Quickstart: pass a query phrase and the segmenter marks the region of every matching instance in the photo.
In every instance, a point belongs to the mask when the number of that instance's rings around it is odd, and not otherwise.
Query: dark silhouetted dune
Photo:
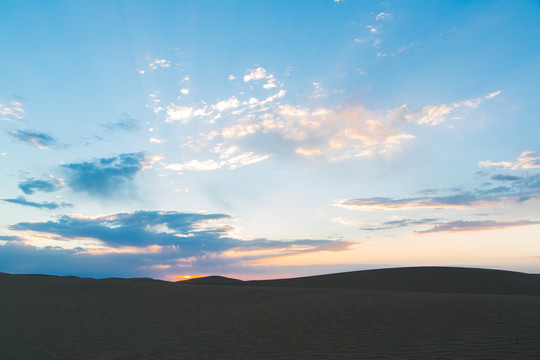
[[[512,280],[526,287],[525,274],[471,269],[414,268],[355,272],[294,279],[258,282],[242,282],[220,277],[210,278],[203,287],[148,279],[95,279],[70,277],[0,274],[0,359],[310,359],[540,359],[540,296],[448,293],[449,289],[462,290],[484,281],[483,293],[495,287],[495,278],[503,288]],[[374,287],[378,291],[362,290],[366,286]],[[202,278],[191,282],[205,284]],[[444,282],[443,286],[437,285],[435,280]],[[537,290],[521,291],[531,294]]]
[[[398,291],[449,293],[490,294],[505,294],[540,295],[540,275],[497,270],[470,268],[442,267],[408,267],[358,271],[298,278],[244,282],[248,286],[270,286],[308,288],[323,288],[346,289]]]
[[[209,276],[180,281],[177,283],[188,284],[192,284],[213,285],[224,285],[239,284],[244,282],[237,279],[220,276],[214,276]]]

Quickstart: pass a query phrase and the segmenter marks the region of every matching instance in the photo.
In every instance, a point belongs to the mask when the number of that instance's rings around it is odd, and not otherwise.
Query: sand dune
[[[186,286],[180,284],[144,279],[106,279],[100,280],[65,277],[3,274],[0,281],[0,359],[540,359],[540,296],[440,293],[347,289],[290,287],[292,281],[301,281],[300,285],[307,286],[310,280],[283,280],[286,286]],[[334,276],[354,276],[355,272],[317,277],[326,281]],[[509,275],[497,272],[490,275]]]
[[[273,286],[284,287],[317,288],[352,289],[447,293],[536,295],[540,295],[540,275],[498,270],[470,268],[442,267],[409,267],[358,271],[298,278],[247,282],[243,284],[253,286]]]

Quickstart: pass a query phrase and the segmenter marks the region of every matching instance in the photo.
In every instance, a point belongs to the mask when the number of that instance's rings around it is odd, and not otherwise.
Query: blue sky
[[[540,5],[533,1],[459,1],[449,2],[324,0],[306,1],[0,1],[0,168],[0,272],[95,276],[147,276],[175,281],[179,276],[219,274],[247,279],[293,276],[392,266],[439,265],[472,266],[540,272],[540,126],[539,119]]]

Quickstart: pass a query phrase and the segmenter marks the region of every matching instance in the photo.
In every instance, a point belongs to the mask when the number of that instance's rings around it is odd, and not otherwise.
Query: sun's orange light
[[[177,275],[176,277],[178,281],[182,281],[189,280],[191,279],[204,277],[204,275]]]

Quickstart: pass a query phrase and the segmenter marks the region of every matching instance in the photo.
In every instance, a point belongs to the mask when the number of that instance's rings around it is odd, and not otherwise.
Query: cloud
[[[152,138],[149,138],[149,142],[152,143],[153,143],[159,144],[164,143],[168,141],[166,139],[162,139],[154,137],[150,137]]]
[[[249,70],[248,74],[244,75],[243,79],[245,83],[246,82],[257,80],[266,79],[270,76],[272,76],[272,75],[268,73],[266,69],[260,67],[254,70]]]
[[[214,160],[192,160],[186,163],[178,164],[171,164],[164,167],[169,170],[179,171],[179,172],[187,170],[190,171],[204,171],[215,170],[221,168],[220,163]]]
[[[434,197],[421,197],[394,199],[382,197],[378,197],[358,199],[353,199],[340,202],[338,205],[346,208],[357,209],[373,209],[396,210],[423,208],[460,208],[472,206],[486,206],[490,202],[494,202],[500,200],[500,198],[490,198],[484,199],[471,192],[464,192],[455,195]]]
[[[509,175],[497,174],[498,175],[494,175],[490,178],[493,180],[500,181],[516,181],[524,179],[522,177]]]
[[[488,207],[499,206],[505,203],[519,203],[540,198],[540,174],[532,174],[524,176],[495,175],[491,178],[494,180],[507,182],[508,184],[504,186],[494,186],[486,188],[490,183],[484,184],[480,187],[467,191],[458,187],[447,190],[451,194],[445,195],[436,195],[440,190],[432,189],[421,193],[434,196],[423,196],[400,198],[374,197],[370,198],[352,199],[339,201],[335,204],[344,208],[355,209],[363,209],[402,210],[424,208],[441,208],[464,209],[474,207]]]
[[[501,94],[501,90],[499,90],[494,92],[493,92],[485,96],[485,99],[491,99]]]
[[[126,113],[121,116],[121,118],[117,121],[118,122],[101,124],[101,126],[109,130],[116,130],[133,131],[138,129],[137,121],[128,114]]]
[[[394,220],[378,223],[368,223],[370,224],[362,223],[358,223],[355,225],[360,226],[358,230],[370,231],[374,231],[391,229],[412,226],[421,225],[432,224],[438,219],[432,219],[426,218],[428,219],[404,219]]]
[[[301,155],[308,156],[318,156],[322,155],[322,151],[318,148],[312,147],[299,147],[295,149],[295,152]]]
[[[127,190],[125,186],[129,184],[137,173],[142,170],[146,162],[145,154],[140,152],[138,153],[128,153],[109,158],[98,158],[87,162],[66,164],[61,165],[66,171],[66,181],[68,186],[73,190],[79,192],[85,192],[91,195],[106,197],[125,193]]]
[[[15,121],[22,120],[24,116],[23,103],[19,100],[10,100],[8,101],[0,101],[0,120],[11,121]]]
[[[269,73],[266,69],[260,67],[254,70],[248,70],[248,74],[244,75],[243,79],[245,83],[246,82],[261,80],[267,80],[267,81],[264,85],[263,83],[263,88],[267,89],[271,89],[277,87],[276,80],[273,74]]]
[[[187,123],[191,118],[196,117],[201,117],[210,115],[212,111],[207,111],[206,105],[200,108],[196,108],[192,106],[182,106],[172,103],[166,107],[166,122],[180,121],[183,123]]]
[[[270,157],[270,154],[262,155],[257,155],[252,152],[245,152],[239,155],[230,158],[235,151],[228,153],[224,151],[220,157],[222,160],[218,161],[210,159],[208,160],[192,160],[185,163],[165,165],[165,169],[181,172],[182,171],[207,171],[216,170],[222,168],[227,168],[231,170],[237,169],[242,167],[260,162]]]
[[[59,181],[56,179],[52,180],[42,180],[31,178],[19,183],[19,187],[24,193],[28,195],[32,194],[37,191],[46,192],[53,192],[59,189]]]
[[[392,19],[393,15],[388,13],[380,12],[376,17],[376,19],[377,21],[388,20]]]
[[[3,201],[21,205],[33,207],[43,209],[55,209],[65,207],[72,207],[73,205],[68,203],[62,202],[58,203],[50,202],[46,202],[40,203],[28,201],[22,196],[20,196],[15,199],[2,199]]]
[[[86,269],[86,264],[102,264],[97,271],[103,270],[107,276],[116,275],[125,271],[130,274],[149,274],[150,268],[159,270],[161,278],[170,273],[174,274],[193,266],[211,268],[217,266],[225,267],[231,264],[238,264],[265,258],[323,251],[341,251],[351,247],[352,242],[339,239],[319,240],[315,239],[275,240],[260,238],[249,240],[243,240],[230,236],[233,228],[223,222],[231,219],[228,215],[222,214],[183,213],[171,211],[140,211],[112,214],[103,216],[89,217],[77,215],[61,216],[54,221],[40,222],[22,222],[9,226],[9,230],[20,232],[20,241],[9,241],[7,245],[0,246],[0,259],[7,253],[17,253],[17,264],[26,264],[30,267],[37,263],[41,264],[38,273],[51,268],[44,260],[30,261],[37,253],[37,247],[47,259],[56,258],[52,266],[60,263],[71,265],[70,272],[77,273]],[[58,247],[40,246],[40,242],[48,243],[51,239],[66,246]],[[2,262],[4,271],[9,270],[5,267],[16,265],[13,261]],[[91,240],[99,245],[93,247],[85,246]]]
[[[435,225],[430,229],[422,231],[417,231],[417,233],[423,234],[423,233],[446,232],[480,231],[485,230],[501,229],[510,227],[530,225],[536,225],[540,224],[540,221],[534,221],[522,220],[510,222],[502,222],[490,220],[469,221],[463,220],[457,220],[459,221],[454,221]]]
[[[519,155],[515,161],[510,161],[494,162],[490,160],[481,162],[479,164],[480,167],[500,167],[507,168],[512,170],[525,169],[531,169],[540,168],[540,155],[536,155],[533,151],[528,150],[523,152]]]
[[[212,108],[220,112],[231,109],[236,108],[238,108],[240,104],[239,100],[234,96],[233,96],[227,100],[225,100],[221,101],[214,105],[212,105]]]
[[[150,62],[148,66],[152,69],[154,70],[160,68],[166,68],[170,67],[170,63],[168,60],[162,59],[156,59],[151,62]]]
[[[42,133],[29,130],[18,130],[7,133],[11,136],[13,140],[30,145],[35,146],[41,149],[49,149],[52,147],[58,146],[57,140],[51,136],[45,133]]]

